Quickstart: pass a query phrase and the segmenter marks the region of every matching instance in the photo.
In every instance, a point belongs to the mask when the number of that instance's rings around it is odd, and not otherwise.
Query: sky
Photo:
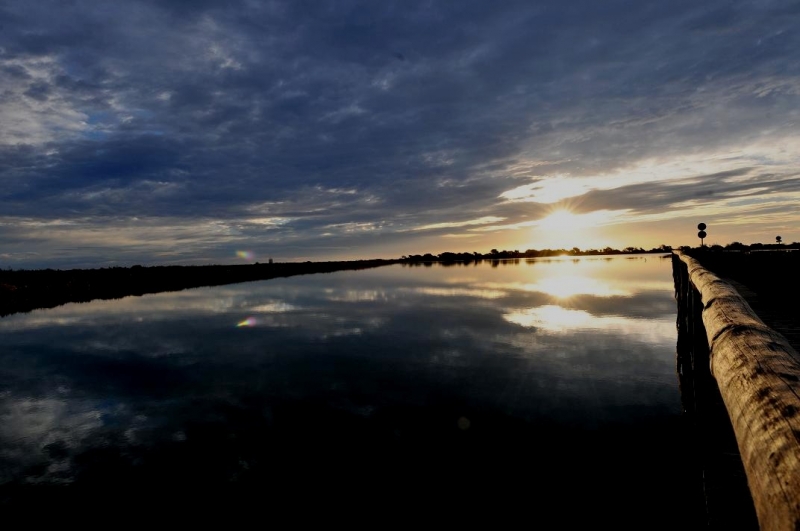
[[[697,223],[707,223],[705,243],[800,241],[800,2],[785,0],[740,1],[636,0],[443,1],[171,0],[80,1],[0,0],[0,268],[81,267],[391,258],[411,254],[512,249],[638,247],[698,244]]]

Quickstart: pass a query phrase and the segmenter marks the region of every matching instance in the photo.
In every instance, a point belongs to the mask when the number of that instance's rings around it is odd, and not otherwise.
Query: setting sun
[[[584,228],[587,226],[584,220],[578,215],[566,210],[558,210],[539,221],[539,227],[551,230],[576,230]]]
[[[577,214],[565,209],[559,209],[538,221],[533,229],[534,239],[536,247],[561,248],[579,247],[584,248],[600,247],[604,245],[597,240],[597,234],[595,228],[608,222],[612,216],[612,212],[604,211],[597,211],[585,214]]]

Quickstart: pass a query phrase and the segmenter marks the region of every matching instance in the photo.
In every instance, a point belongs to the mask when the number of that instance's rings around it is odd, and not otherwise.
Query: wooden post
[[[702,315],[710,352],[710,370],[716,381],[732,423],[760,526],[763,531],[800,529],[800,356],[788,343],[785,338],[765,325],[732,286],[704,268],[696,260],[678,251],[674,253],[686,264],[690,281],[700,294],[703,306]]]

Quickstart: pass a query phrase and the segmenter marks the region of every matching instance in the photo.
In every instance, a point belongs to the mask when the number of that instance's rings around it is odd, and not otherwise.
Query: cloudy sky
[[[696,224],[708,224],[708,243],[800,241],[800,3],[793,0],[618,0],[456,1],[156,0],[94,1],[0,0],[0,267],[72,267],[172,263],[234,263],[241,261],[389,258],[411,253],[579,246],[583,248],[696,244]]]

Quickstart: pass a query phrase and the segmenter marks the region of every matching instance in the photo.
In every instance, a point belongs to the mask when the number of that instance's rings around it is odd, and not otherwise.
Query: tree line
[[[492,249],[489,253],[469,252],[445,252],[435,255],[431,253],[403,255],[400,259],[414,262],[419,261],[425,262],[434,261],[448,262],[453,261],[468,261],[547,257],[564,256],[582,256],[651,253],[667,253],[672,251],[672,247],[668,245],[663,245],[647,250],[640,247],[627,247],[621,250],[608,247],[597,249],[580,250],[577,246],[570,249],[529,249],[524,251],[516,250],[504,250]]]
[[[674,248],[669,245],[663,244],[658,247],[647,249],[630,246],[623,249],[608,248],[583,250],[577,247],[569,249],[529,249],[524,251],[516,250],[504,250],[492,249],[489,253],[471,252],[445,252],[437,254],[428,253],[403,255],[400,260],[412,262],[467,262],[472,261],[566,256],[587,256],[662,253],[670,253]],[[687,251],[701,249],[712,252],[739,252],[781,250],[800,250],[800,241],[789,244],[776,243],[772,244],[754,243],[749,245],[738,242],[733,242],[724,246],[717,244],[702,247],[680,246],[681,250]]]

